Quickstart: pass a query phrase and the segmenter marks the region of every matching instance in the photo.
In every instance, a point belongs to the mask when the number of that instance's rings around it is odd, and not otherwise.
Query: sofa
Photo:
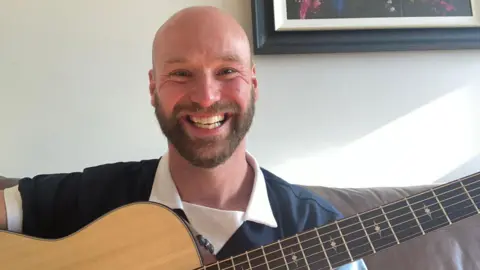
[[[480,216],[476,215],[443,228],[394,246],[364,257],[365,262],[369,270],[405,270],[410,269],[417,270],[480,270]],[[347,217],[420,192],[432,187],[430,186],[399,187],[383,188],[335,188],[316,186],[307,186],[307,188],[317,193],[326,200],[331,202],[335,207]],[[15,184],[17,180],[0,177],[0,190]]]

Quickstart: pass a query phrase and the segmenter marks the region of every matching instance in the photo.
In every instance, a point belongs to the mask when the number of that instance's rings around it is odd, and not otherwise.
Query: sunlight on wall
[[[317,155],[305,158],[296,158],[279,165],[273,169],[277,174],[288,179],[307,179],[311,182],[303,182],[298,184],[343,187],[402,186],[429,184],[450,172],[480,153],[480,105],[480,85],[472,84],[452,92],[400,118],[356,141],[339,149],[331,149]]]

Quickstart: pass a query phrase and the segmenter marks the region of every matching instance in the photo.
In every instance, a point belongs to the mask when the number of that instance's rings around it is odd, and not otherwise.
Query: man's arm
[[[18,179],[8,178],[6,178],[2,176],[0,176],[0,230],[4,230],[8,229],[7,223],[8,224],[6,207],[5,194],[4,189],[6,189],[17,185],[18,183]]]
[[[4,190],[0,190],[0,230],[4,230],[7,229],[7,225],[6,208],[4,194]]]

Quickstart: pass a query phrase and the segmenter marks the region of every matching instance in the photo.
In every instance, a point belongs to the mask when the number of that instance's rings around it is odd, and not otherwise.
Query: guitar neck
[[[385,249],[439,229],[480,213],[480,172],[466,177],[428,190],[356,215],[348,217],[320,227],[312,229],[245,253],[202,268],[203,269],[253,269],[257,270],[266,269],[286,270],[293,269],[333,269],[365,257]]]

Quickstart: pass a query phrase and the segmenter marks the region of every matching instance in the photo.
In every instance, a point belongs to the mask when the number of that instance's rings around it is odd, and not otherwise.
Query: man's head
[[[255,75],[255,69],[252,63],[249,40],[241,26],[230,16],[213,7],[192,7],[177,12],[157,31],[153,46],[153,68],[149,71],[151,103],[155,108],[155,112],[161,128],[168,140],[170,146],[184,158],[196,166],[207,168],[215,167],[228,159],[242,142],[251,125],[255,110],[255,102],[257,98],[257,81]]]

